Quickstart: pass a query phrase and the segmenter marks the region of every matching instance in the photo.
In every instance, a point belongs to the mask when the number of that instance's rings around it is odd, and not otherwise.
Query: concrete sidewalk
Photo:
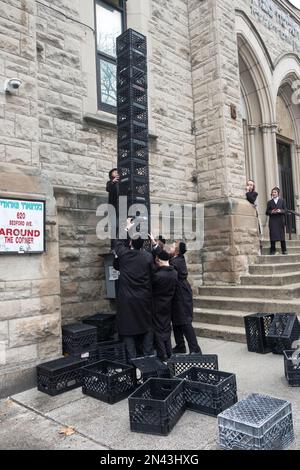
[[[217,449],[218,431],[216,418],[186,411],[169,436],[165,437],[134,433],[130,432],[127,399],[115,405],[109,405],[86,396],[79,389],[54,397],[48,396],[33,389],[0,401],[0,449],[124,449],[188,450]],[[300,449],[300,388],[289,388],[284,376],[283,357],[271,354],[261,355],[248,352],[244,344],[205,339],[201,339],[200,343],[204,353],[219,354],[219,370],[236,373],[239,400],[253,392],[263,393],[292,401],[293,407],[295,442],[289,449]],[[73,426],[76,432],[69,437],[58,433],[63,426]]]

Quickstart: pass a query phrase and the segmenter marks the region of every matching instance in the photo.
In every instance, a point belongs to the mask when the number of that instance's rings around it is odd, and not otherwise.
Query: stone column
[[[234,4],[229,0],[208,0],[204,2],[197,0],[188,0],[194,104],[196,152],[199,201],[205,203],[204,220],[203,278],[205,284],[237,284],[240,280],[240,275],[248,271],[248,257],[253,258],[257,255],[259,246],[256,214],[254,208],[246,201],[244,186],[246,178],[242,117],[240,107],[240,88],[237,41]]]
[[[296,212],[300,213],[300,174],[299,176],[300,168],[300,145],[296,145],[295,148],[295,155],[294,160],[295,164],[294,171],[295,190],[296,200]],[[300,217],[296,217],[296,229],[298,236],[300,233]]]
[[[250,146],[250,156],[249,160],[250,164],[251,178],[253,178],[256,183],[257,181],[257,175],[256,154],[256,149],[255,140],[256,130],[256,126],[250,125],[248,127]]]
[[[267,194],[268,194],[274,186],[279,185],[278,161],[277,160],[277,149],[276,136],[277,124],[261,124],[260,128],[262,132],[263,142],[265,173],[266,180]]]

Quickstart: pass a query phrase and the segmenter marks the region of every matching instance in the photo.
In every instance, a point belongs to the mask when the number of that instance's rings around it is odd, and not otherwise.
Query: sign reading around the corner
[[[41,253],[45,251],[45,201],[16,199],[0,197],[0,253]]]

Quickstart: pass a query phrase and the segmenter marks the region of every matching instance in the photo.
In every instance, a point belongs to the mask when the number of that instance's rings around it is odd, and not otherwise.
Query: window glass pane
[[[102,59],[100,61],[100,66],[101,88],[101,102],[112,106],[116,106],[116,65]]]
[[[102,4],[97,4],[96,8],[97,20],[97,47],[98,51],[109,55],[116,58],[116,39],[122,32],[122,18],[121,13],[108,5]]]

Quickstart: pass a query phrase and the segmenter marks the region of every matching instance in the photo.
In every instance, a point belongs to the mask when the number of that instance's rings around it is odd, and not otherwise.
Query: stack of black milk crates
[[[82,369],[82,392],[87,395],[105,402],[109,404],[114,404],[128,397],[136,388],[136,377],[135,368],[129,365],[106,360],[102,360],[85,366]]]
[[[63,354],[67,356],[72,356],[78,358],[85,358],[91,361],[98,360],[97,333],[97,328],[94,326],[81,323],[74,323],[76,324],[67,325],[62,327],[62,338]]]

